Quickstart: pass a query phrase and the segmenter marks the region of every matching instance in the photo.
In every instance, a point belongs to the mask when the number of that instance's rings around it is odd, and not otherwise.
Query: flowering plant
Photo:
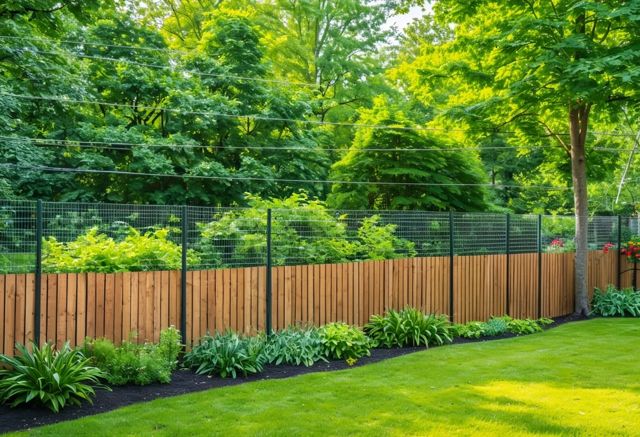
[[[627,242],[622,244],[620,253],[625,256],[629,262],[640,263],[640,237],[633,237]]]
[[[603,249],[603,253],[605,254],[609,253],[610,249],[611,249],[615,248],[615,244],[608,242],[604,244]]]
[[[545,251],[545,252],[550,253],[561,253],[565,251],[565,247],[564,249],[565,244],[563,240],[558,238],[555,239],[550,242]]]

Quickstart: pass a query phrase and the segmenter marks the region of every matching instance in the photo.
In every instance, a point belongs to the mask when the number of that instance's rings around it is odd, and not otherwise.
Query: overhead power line
[[[179,149],[211,149],[217,147],[198,144],[187,144],[139,143],[123,142],[115,140],[111,141],[104,141],[64,140],[41,138],[6,136],[0,136],[0,140],[12,142],[28,142],[39,145],[61,147],[94,148],[112,150],[126,150],[130,147],[141,147]],[[479,152],[487,150],[533,150],[559,147],[554,145],[543,145],[539,146],[488,146],[480,148],[476,147],[450,147],[413,149],[409,148],[366,148],[358,149],[358,152],[406,152],[410,153],[431,152]],[[331,152],[349,152],[349,148],[325,148],[319,147],[315,149],[302,147],[272,146],[223,146],[222,150],[253,150],[276,151],[297,151],[308,152],[313,150]]]
[[[174,108],[136,105],[134,109],[141,110],[163,111],[185,115],[191,115],[210,116],[223,118],[242,119],[247,118],[262,121],[301,123],[323,126],[362,128],[410,131],[445,132],[468,133],[479,133],[507,135],[520,135],[514,131],[503,131],[497,132],[488,130],[439,128],[430,127],[375,124],[324,121],[309,119],[296,119],[284,117],[267,116],[259,114],[234,114],[211,111],[193,111]],[[84,100],[74,99],[63,96],[41,96],[18,94],[0,91],[0,95],[20,99],[31,100],[52,101],[67,104],[97,105],[109,107],[131,109],[131,105],[127,104],[90,100]],[[631,135],[617,132],[591,132],[592,135],[603,136],[613,136],[626,137]],[[560,136],[569,136],[569,133],[555,133]],[[596,150],[604,151],[609,149],[601,148]]]
[[[501,189],[506,188],[529,189],[542,189],[552,191],[564,191],[570,189],[566,187],[543,186],[539,185],[524,186],[509,184],[447,183],[391,182],[365,181],[331,180],[313,180],[297,179],[250,177],[222,176],[195,175],[185,174],[174,174],[139,172],[134,172],[119,170],[113,170],[38,166],[19,164],[4,163],[0,164],[0,168],[13,168],[25,170],[33,170],[47,172],[70,173],[103,174],[132,176],[145,177],[154,177],[188,179],[230,181],[280,182],[287,183],[320,184],[368,185],[373,185],[439,187],[483,187]]]

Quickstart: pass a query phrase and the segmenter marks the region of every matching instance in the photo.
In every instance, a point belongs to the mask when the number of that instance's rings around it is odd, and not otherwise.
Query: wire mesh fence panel
[[[509,241],[509,252],[514,254],[519,253],[533,253],[538,251],[538,216],[534,215],[511,215],[510,218]]]
[[[36,224],[36,202],[24,201],[2,200],[0,204],[0,273],[21,273],[34,272],[35,266],[36,240],[35,236]]]
[[[190,207],[187,210],[187,245],[189,253],[188,269],[195,270],[218,268],[248,267],[265,265],[267,253],[267,241],[266,237],[267,225],[267,211],[263,209]]]
[[[588,228],[588,244],[589,250],[599,250],[603,249],[604,245],[608,243],[613,244],[617,244],[617,234],[618,220],[617,216],[597,216],[589,219]]]
[[[562,253],[575,251],[574,232],[575,234],[575,218],[566,216],[548,216],[542,216],[542,250],[546,253]]]
[[[453,213],[454,254],[459,255],[471,255],[494,254],[505,253],[506,249],[506,214],[479,213]]]
[[[43,207],[43,271],[52,273],[73,272],[96,272],[105,273],[127,271],[175,270],[180,268],[181,260],[180,232],[180,207],[169,206],[110,204],[68,203],[44,202]]]

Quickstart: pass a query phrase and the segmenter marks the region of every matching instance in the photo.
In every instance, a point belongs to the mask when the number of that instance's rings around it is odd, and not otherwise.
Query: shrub
[[[264,344],[264,339],[260,337],[247,337],[241,336],[231,331],[224,333],[204,336],[196,346],[184,356],[184,365],[195,370],[199,374],[219,375],[224,378],[230,375],[235,379],[239,372],[245,376],[249,374],[258,373],[263,369],[265,358],[263,354]]]
[[[455,324],[453,330],[456,336],[465,338],[476,339],[488,335],[486,332],[486,323],[477,321],[474,321],[463,324]]]
[[[496,336],[501,335],[509,331],[509,326],[508,321],[503,318],[496,317],[492,317],[483,325],[484,331],[484,335],[491,336]]]
[[[167,228],[158,229],[142,234],[134,228],[128,228],[124,239],[116,240],[99,231],[97,227],[93,227],[73,241],[65,243],[59,242],[53,236],[43,241],[43,271],[48,272],[100,272],[104,273],[126,271],[178,270],[181,265],[181,247],[169,239],[171,230]],[[199,257],[192,251],[188,252],[188,261],[191,265],[199,263]]]
[[[357,328],[341,322],[337,322],[322,326],[319,331],[322,343],[323,351],[323,355],[330,359],[343,359],[352,364],[361,357],[370,355],[371,342],[364,332]]]
[[[57,413],[68,404],[80,405],[83,400],[92,403],[92,398],[95,394],[94,387],[109,389],[100,383],[100,378],[104,376],[100,369],[93,367],[80,351],[71,349],[68,342],[56,352],[50,344],[45,344],[41,347],[32,344],[32,352],[22,345],[16,345],[20,355],[13,357],[0,354],[0,363],[9,367],[5,369],[0,368],[0,402],[7,403],[12,407],[25,403],[37,402]]]
[[[146,343],[138,344],[128,341],[117,347],[109,340],[105,339],[85,340],[83,347],[84,353],[92,359],[93,363],[103,371],[108,382],[113,385],[123,385],[132,383],[138,385],[147,385],[154,382],[167,383],[171,382],[171,375],[177,364],[177,358],[181,348],[180,339],[180,332],[171,326],[170,328],[161,331],[159,344]]]
[[[516,335],[526,335],[535,333],[543,331],[543,326],[548,324],[553,323],[553,320],[545,318],[535,320],[531,319],[515,319],[508,316],[507,316],[493,318],[497,320],[502,320],[507,323],[508,327],[508,331]]]
[[[400,311],[389,310],[383,316],[377,315],[372,316],[369,322],[365,327],[365,331],[372,340],[375,347],[381,346],[389,348],[393,347],[441,345],[452,340],[450,326],[445,316],[428,315],[414,308],[406,308]]]
[[[283,363],[293,365],[301,365],[310,366],[320,360],[324,360],[322,339],[317,328],[290,327],[274,333],[266,340],[264,351],[265,362],[270,363],[279,364]]]
[[[604,292],[597,288],[595,289],[592,304],[592,314],[599,315],[605,317],[613,317],[617,316],[622,317],[628,316],[635,317],[640,317],[640,293],[631,289],[618,290],[614,287],[610,285]]]

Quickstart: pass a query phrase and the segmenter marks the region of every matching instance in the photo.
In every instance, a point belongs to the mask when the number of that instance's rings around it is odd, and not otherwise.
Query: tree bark
[[[569,115],[571,150],[572,176],[574,195],[575,217],[575,242],[576,246],[575,261],[575,305],[574,310],[576,315],[589,315],[588,286],[587,282],[588,274],[588,203],[585,146],[589,115],[590,105],[579,102],[573,104],[569,109]]]

